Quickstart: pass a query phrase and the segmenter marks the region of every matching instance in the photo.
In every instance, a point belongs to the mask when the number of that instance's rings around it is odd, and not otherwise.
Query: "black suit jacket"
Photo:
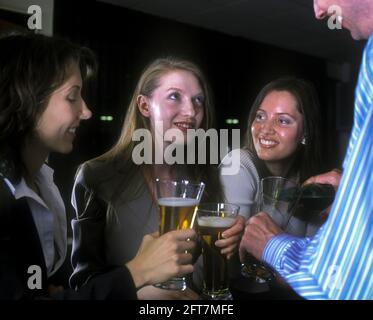
[[[48,298],[48,283],[46,267],[41,244],[31,211],[25,199],[16,200],[10,191],[4,180],[0,177],[0,299],[5,299],[9,300],[18,299]],[[111,269],[96,275],[87,284],[77,291],[70,289],[60,292],[51,298],[58,299],[72,299],[76,300],[83,299],[136,299],[136,289],[129,271],[123,267]],[[30,289],[28,285],[28,280],[33,275],[28,273],[28,268],[33,265],[40,266],[42,273],[42,289]]]

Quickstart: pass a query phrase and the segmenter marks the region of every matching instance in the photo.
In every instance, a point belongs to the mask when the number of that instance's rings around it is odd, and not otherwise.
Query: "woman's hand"
[[[224,239],[219,240],[215,242],[215,246],[222,248],[221,252],[222,254],[226,254],[228,259],[232,256],[238,247],[239,244],[245,227],[245,222],[246,224],[245,218],[239,215],[236,219],[235,224],[230,228],[225,231],[224,231],[222,235]]]
[[[134,259],[127,263],[127,267],[132,275],[136,287],[139,288],[145,285],[163,282],[175,276],[181,276],[193,272],[192,255],[185,252],[191,252],[195,246],[196,233],[192,228],[186,230],[172,231],[158,237],[157,233],[145,236],[138,252]]]
[[[189,288],[187,288],[183,291],[179,290],[168,290],[157,288],[153,286],[146,286],[137,291],[137,295],[139,300],[196,300],[199,298],[198,294]]]

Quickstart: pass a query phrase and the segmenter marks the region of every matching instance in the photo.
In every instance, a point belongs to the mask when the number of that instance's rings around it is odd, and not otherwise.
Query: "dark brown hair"
[[[303,116],[303,122],[304,134],[307,144],[299,146],[293,168],[291,168],[291,173],[299,174],[300,183],[309,177],[316,174],[320,170],[321,162],[321,157],[319,119],[319,100],[314,86],[309,82],[302,79],[288,77],[275,80],[269,83],[261,89],[255,100],[249,113],[247,130],[245,136],[244,146],[251,152],[259,163],[262,161],[258,158],[253,142],[251,131],[251,126],[255,118],[257,112],[265,97],[270,93],[274,91],[285,91],[290,93],[295,99],[297,103],[297,109]]]
[[[83,81],[96,70],[96,63],[93,53],[88,49],[77,46],[66,40],[46,36],[39,34],[12,34],[0,38],[0,172],[9,178],[16,181],[22,176],[23,168],[20,152],[26,137],[34,130],[37,121],[44,110],[52,93],[65,81],[68,69],[72,63],[78,63]]]

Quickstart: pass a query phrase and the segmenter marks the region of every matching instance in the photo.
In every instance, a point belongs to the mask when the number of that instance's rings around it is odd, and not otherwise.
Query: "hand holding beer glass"
[[[260,186],[261,189],[260,194],[260,200],[258,204],[258,212],[261,211],[266,212],[279,227],[285,231],[287,230],[289,223],[299,199],[300,191],[298,184],[290,180],[277,176],[262,178]],[[247,260],[242,265],[242,273],[245,277],[252,278],[259,283],[263,283],[269,281],[273,278],[272,272],[268,269],[259,261],[250,255],[247,255]]]
[[[229,291],[228,282],[228,267],[226,255],[221,254],[221,248],[215,246],[215,241],[222,239],[222,233],[234,224],[239,210],[239,206],[223,203],[211,203],[209,204],[200,204],[197,211],[198,223],[198,234],[200,235],[202,242],[203,268],[203,290],[201,298],[215,300],[231,300],[232,297]]]
[[[162,235],[170,231],[177,230],[183,230],[193,228],[195,223],[197,207],[202,197],[205,185],[203,182],[196,183],[186,180],[172,181],[174,180],[164,180],[156,179],[156,194],[158,203],[159,217],[159,233]],[[156,285],[157,288],[176,290],[185,290],[187,286],[185,277],[177,277]]]

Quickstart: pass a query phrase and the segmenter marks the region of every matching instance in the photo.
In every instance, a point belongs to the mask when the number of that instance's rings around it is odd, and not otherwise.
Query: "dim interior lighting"
[[[111,116],[100,116],[100,120],[103,121],[113,121],[113,117]]]
[[[235,124],[239,124],[239,120],[237,119],[232,119],[228,118],[230,119],[226,119],[226,124],[230,124],[231,125]]]

